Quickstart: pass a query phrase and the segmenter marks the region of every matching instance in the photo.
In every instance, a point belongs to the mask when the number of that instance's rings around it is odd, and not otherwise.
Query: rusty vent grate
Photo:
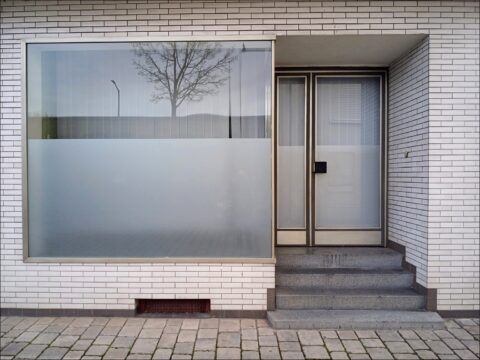
[[[136,309],[138,314],[145,313],[206,313],[210,312],[210,299],[136,299]]]

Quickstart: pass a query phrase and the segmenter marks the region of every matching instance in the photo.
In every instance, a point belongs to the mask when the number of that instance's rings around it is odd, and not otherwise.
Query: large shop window
[[[270,41],[220,41],[212,42],[27,43],[28,256],[35,257],[271,257],[272,215],[271,129],[272,49]]]

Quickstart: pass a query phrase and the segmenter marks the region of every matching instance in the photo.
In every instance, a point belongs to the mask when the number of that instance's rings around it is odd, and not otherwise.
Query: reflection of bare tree
[[[200,101],[204,96],[216,93],[219,87],[226,81],[229,64],[234,58],[231,50],[221,48],[218,43],[196,42],[164,42],[160,43],[138,43],[134,44],[136,58],[135,63],[139,73],[155,85],[154,101],[168,99],[171,104],[171,116],[176,117],[177,109],[185,100],[192,101]]]

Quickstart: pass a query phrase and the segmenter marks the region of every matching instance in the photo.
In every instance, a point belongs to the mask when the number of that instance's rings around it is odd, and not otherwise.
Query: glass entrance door
[[[382,75],[358,74],[344,75],[311,73],[277,75],[277,245],[315,245],[319,246],[346,245],[382,245],[382,106],[382,89],[383,79]]]
[[[315,99],[314,138],[315,173],[314,218],[315,229],[314,244],[319,245],[381,245],[381,164],[382,160],[381,147],[381,78],[377,76],[336,76],[316,75],[315,80]]]

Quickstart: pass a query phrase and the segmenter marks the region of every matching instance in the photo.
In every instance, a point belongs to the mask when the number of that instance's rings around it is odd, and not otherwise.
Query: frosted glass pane
[[[279,78],[278,91],[278,138],[277,195],[277,219],[279,228],[301,228],[305,227],[305,126],[305,78]]]
[[[271,135],[272,60],[271,41],[222,42],[147,42],[27,44],[28,179],[29,255],[33,257],[271,257],[272,236]]]
[[[29,206],[30,256],[91,257],[269,257],[271,252],[271,178],[267,169],[271,168],[270,139],[116,140],[29,140]]]
[[[317,78],[317,98],[316,143],[315,151],[316,161],[327,161],[327,173],[315,175],[316,193],[316,228],[380,228],[381,159],[380,136],[380,83],[378,78],[349,78],[338,78]]]

